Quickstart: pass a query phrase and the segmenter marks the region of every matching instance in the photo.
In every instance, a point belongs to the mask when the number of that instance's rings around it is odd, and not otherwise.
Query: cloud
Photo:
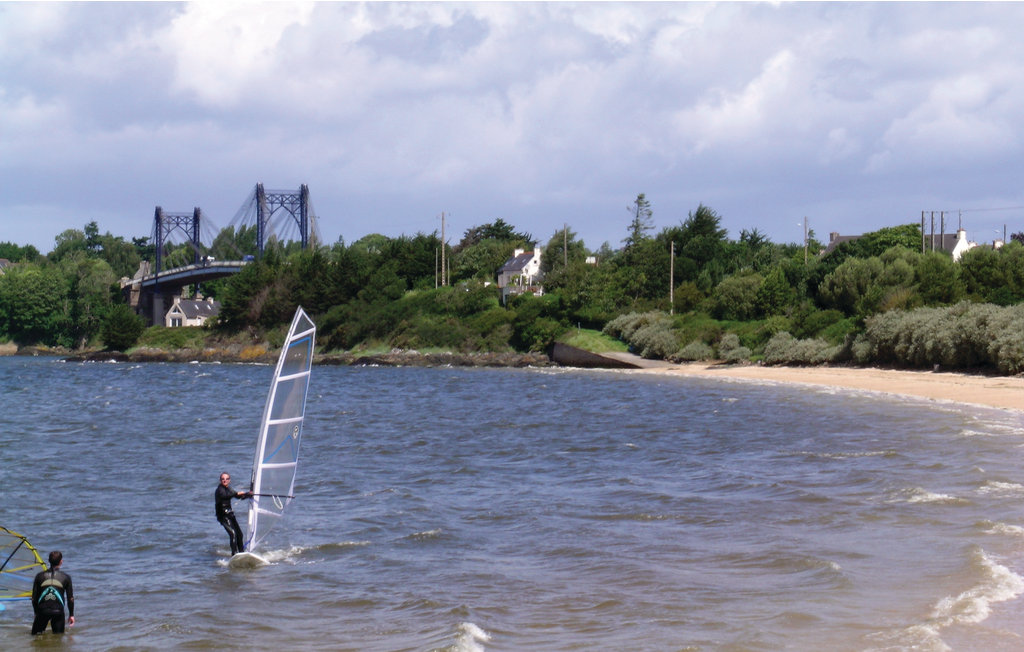
[[[567,222],[592,246],[621,240],[625,227],[622,208],[641,191],[653,202],[658,227],[676,224],[700,203],[714,207],[731,231],[755,227],[773,237],[800,239],[790,224],[808,213],[813,223],[844,225],[855,215],[863,227],[881,227],[920,213],[922,203],[1024,204],[1011,171],[1023,152],[1017,127],[1024,105],[1024,51],[1017,34],[1024,21],[1024,6],[1013,3],[367,3],[12,3],[0,4],[0,167],[0,213],[8,223],[0,238],[33,242],[46,249],[56,233],[102,215],[101,229],[128,236],[145,234],[154,204],[181,211],[197,205],[226,223],[256,181],[283,188],[309,182],[327,239],[356,239],[371,229],[394,235],[410,227],[427,229],[442,210],[456,213],[455,231],[498,217],[543,236]]]

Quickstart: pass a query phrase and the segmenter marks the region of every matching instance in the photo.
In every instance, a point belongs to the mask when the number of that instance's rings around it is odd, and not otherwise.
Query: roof
[[[523,270],[534,257],[534,251],[521,253],[515,256],[506,261],[499,271],[499,273],[508,272],[518,272]]]
[[[221,306],[220,302],[213,300],[203,300],[181,299],[175,303],[187,319],[209,318],[218,315]]]

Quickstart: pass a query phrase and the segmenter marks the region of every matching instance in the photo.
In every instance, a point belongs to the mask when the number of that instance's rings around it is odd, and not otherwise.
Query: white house
[[[543,288],[538,284],[542,276],[540,269],[541,257],[541,249],[538,245],[532,252],[527,252],[522,249],[515,249],[512,258],[505,262],[498,272],[497,284],[501,291],[502,301],[505,301],[510,294],[521,294],[527,292],[532,292],[538,296],[543,294]]]
[[[202,326],[209,318],[218,316],[221,307],[220,303],[211,298],[203,299],[183,299],[176,296],[173,304],[166,314],[165,319],[165,327]]]
[[[499,271],[497,283],[499,288],[505,288],[509,286],[527,287],[533,285],[540,277],[541,248],[535,247],[534,251],[526,252],[522,249],[515,249],[513,257],[506,261]]]

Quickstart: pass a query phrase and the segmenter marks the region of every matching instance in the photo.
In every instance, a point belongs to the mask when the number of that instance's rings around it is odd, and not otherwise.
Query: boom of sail
[[[258,437],[252,471],[251,490],[254,494],[248,516],[246,550],[256,549],[281,518],[293,496],[294,484],[316,332],[316,326],[300,306],[296,311],[278,360],[265,407]]]
[[[35,576],[39,571],[46,570],[47,566],[36,550],[31,544],[26,537],[4,527],[0,527],[0,600],[11,600],[30,599],[32,592],[32,587]]]

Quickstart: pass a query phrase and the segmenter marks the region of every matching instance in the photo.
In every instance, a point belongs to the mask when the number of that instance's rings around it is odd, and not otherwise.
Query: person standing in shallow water
[[[220,482],[215,491],[215,509],[217,519],[228,533],[232,555],[245,551],[243,534],[234,514],[231,503],[231,499],[240,499],[252,497],[252,492],[236,491],[230,487],[230,476],[227,472],[220,474]]]
[[[75,625],[73,588],[71,576],[59,570],[62,564],[62,552],[52,550],[49,554],[49,569],[38,573],[33,581],[32,602],[35,616],[32,628],[33,635],[44,632],[47,626],[51,627],[53,633],[65,633],[65,605],[68,614],[67,624],[71,626]]]

